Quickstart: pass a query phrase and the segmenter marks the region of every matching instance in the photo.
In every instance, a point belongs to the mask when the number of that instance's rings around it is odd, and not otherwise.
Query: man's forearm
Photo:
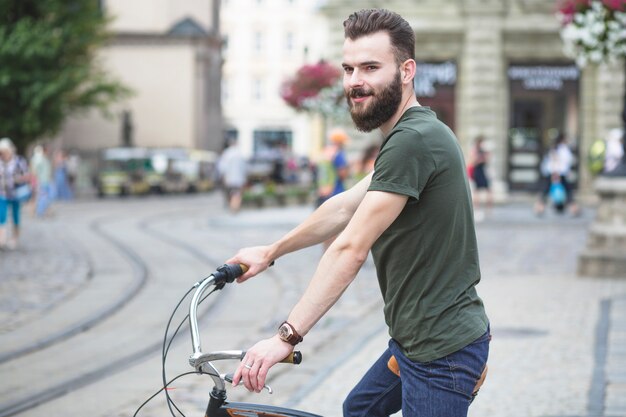
[[[288,321],[304,336],[317,322],[336,302],[354,279],[365,260],[368,253],[367,248],[356,247],[345,239],[335,241],[323,256],[317,269],[307,289],[300,300],[294,307],[289,316]]]
[[[331,198],[314,211],[304,222],[289,232],[279,240],[270,246],[272,254],[272,259],[276,259],[286,254],[321,243],[338,234],[344,229],[351,219],[356,209],[366,193],[371,179],[371,175],[365,178],[349,190]]]
[[[343,209],[332,197],[324,203],[307,218],[304,222],[289,232],[278,241],[271,245],[272,251],[275,255],[274,259],[286,254],[321,243],[339,233],[345,228],[352,214]]]

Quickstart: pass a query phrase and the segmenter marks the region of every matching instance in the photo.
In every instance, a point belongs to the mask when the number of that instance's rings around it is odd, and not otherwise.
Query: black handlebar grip
[[[280,361],[280,363],[287,363],[297,365],[301,363],[302,361],[302,355],[300,351],[293,351],[292,353],[287,356],[287,357]]]
[[[224,264],[218,268],[212,275],[214,276],[216,284],[220,284],[231,283],[237,278],[244,274],[248,270],[248,266],[243,264]]]

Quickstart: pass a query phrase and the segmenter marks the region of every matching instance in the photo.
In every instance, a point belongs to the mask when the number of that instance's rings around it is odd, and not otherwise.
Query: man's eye
[[[375,66],[368,66],[365,68],[369,71],[373,71],[377,69],[377,67]]]
[[[353,68],[345,67],[344,68],[344,72],[348,74],[349,74],[353,72]]]

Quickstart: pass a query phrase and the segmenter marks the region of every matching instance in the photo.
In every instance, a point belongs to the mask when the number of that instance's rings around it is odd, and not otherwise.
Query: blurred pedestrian
[[[624,154],[623,133],[622,129],[616,128],[611,130],[607,136],[606,145],[604,167],[604,172],[609,173],[615,169],[619,164],[622,159]]]
[[[322,152],[321,158],[317,165],[317,207],[333,196],[345,191],[345,182],[349,175],[349,168],[344,148],[349,139],[347,133],[341,129],[335,129],[329,133],[329,142],[324,148]]]
[[[345,131],[341,129],[335,129],[329,133],[329,142],[322,151],[321,159],[317,166],[317,192],[316,207],[320,206],[330,198],[343,192],[346,188],[345,184],[349,176],[349,167],[344,149],[345,145],[349,139]],[[324,251],[334,242],[334,237],[323,242],[322,246]]]
[[[47,145],[37,145],[34,149],[30,164],[30,169],[35,179],[37,186],[35,197],[35,215],[38,217],[43,217],[49,214],[49,210],[54,196],[54,186],[52,180],[52,165],[48,155],[49,151]]]
[[[489,179],[487,173],[490,155],[484,146],[485,139],[483,135],[479,135],[474,141],[473,145],[470,150],[468,166],[471,173],[471,179],[474,185],[473,203],[475,214],[475,219],[480,220],[484,214],[480,209],[482,200],[485,199],[486,203],[487,213],[491,210],[493,203],[492,193]]]
[[[21,203],[29,198],[31,193],[28,169],[28,165],[25,159],[17,154],[13,142],[8,138],[4,138],[0,140],[0,248],[14,249],[17,247],[19,238],[20,215]],[[9,208],[11,211],[13,228],[10,236],[7,225]]]
[[[380,145],[376,144],[371,144],[364,150],[360,159],[357,163],[354,169],[354,172],[352,176],[355,183],[366,177],[370,173],[374,170],[374,166],[376,158],[379,152]]]
[[[580,215],[580,210],[574,198],[572,186],[568,179],[574,160],[574,155],[568,144],[564,134],[559,133],[548,151],[542,161],[540,169],[542,175],[540,187],[540,192],[538,200],[535,205],[534,211],[538,216],[544,213],[551,190],[558,190],[560,195],[561,185],[565,193],[565,202],[554,201],[557,212],[561,212],[568,208],[571,214],[575,216]]]
[[[219,159],[217,168],[225,194],[228,206],[231,212],[235,213],[239,211],[242,203],[242,198],[243,188],[247,181],[247,163],[238,145],[236,140],[232,139],[228,146]]]
[[[63,150],[59,149],[54,154],[54,178],[55,198],[59,200],[71,200],[73,197],[73,193],[70,184],[67,160],[67,156]]]

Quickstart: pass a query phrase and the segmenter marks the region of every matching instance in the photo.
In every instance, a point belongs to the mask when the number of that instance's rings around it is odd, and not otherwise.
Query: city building
[[[328,0],[322,10],[329,20],[331,60],[340,61],[343,38],[343,27],[341,23],[355,8],[382,7],[398,12],[413,26],[416,36],[416,58],[419,64],[416,82],[416,93],[421,104],[431,106],[454,131],[466,150],[477,135],[484,135],[490,144],[492,156],[491,171],[496,192],[505,197],[509,191],[534,190],[540,175],[540,164],[543,153],[558,133],[564,133],[572,146],[578,150],[579,162],[576,171],[579,189],[583,193],[591,192],[592,179],[585,162],[587,151],[593,141],[604,137],[611,128],[622,126],[620,119],[624,93],[624,74],[621,66],[589,66],[580,71],[572,60],[564,56],[559,23],[555,16],[557,0],[457,0],[443,2],[439,0],[407,0],[365,1]]]
[[[100,0],[102,11],[110,17],[111,38],[98,57],[102,61],[103,67],[132,90],[132,96],[114,107],[108,118],[95,111],[70,117],[56,142],[64,148],[77,150],[86,158],[95,158],[102,149],[119,146],[182,147],[219,151],[222,145],[222,119],[220,97],[221,67],[221,37],[219,33],[219,0]]]
[[[491,152],[490,172],[497,196],[504,198],[514,191],[534,191],[540,175],[540,164],[545,150],[559,133],[564,133],[579,156],[574,176],[581,193],[592,192],[592,177],[584,161],[592,142],[605,136],[611,128],[619,127],[624,91],[624,75],[620,66],[589,66],[582,70],[564,55],[559,23],[555,16],[557,0],[364,0],[357,3],[346,0],[105,0],[102,7],[113,17],[112,26],[115,35],[102,53],[104,65],[136,91],[134,96],[118,106],[110,120],[95,113],[71,118],[60,136],[62,146],[89,152],[122,144],[129,138],[137,146],[183,147],[222,150],[226,138],[236,138],[248,158],[273,153],[278,147],[299,155],[314,157],[323,144],[326,130],[333,127],[314,115],[293,111],[280,97],[281,85],[303,65],[325,60],[339,66],[343,41],[343,20],[357,8],[384,7],[401,13],[415,29],[418,70],[415,87],[419,102],[432,108],[454,130],[466,151],[476,136],[485,135]],[[353,131],[349,133],[358,138],[350,144],[351,155],[378,134],[360,135]]]
[[[326,20],[318,11],[321,2],[317,0],[223,0],[221,8],[221,29],[224,38],[222,84],[222,102],[226,137],[237,139],[244,153],[249,157],[271,155],[279,148],[286,149],[299,156],[310,156],[320,148],[323,134],[315,118],[307,114],[296,112],[283,101],[280,94],[282,84],[296,73],[302,65],[315,63],[328,57],[329,52],[326,48],[328,31]]]

